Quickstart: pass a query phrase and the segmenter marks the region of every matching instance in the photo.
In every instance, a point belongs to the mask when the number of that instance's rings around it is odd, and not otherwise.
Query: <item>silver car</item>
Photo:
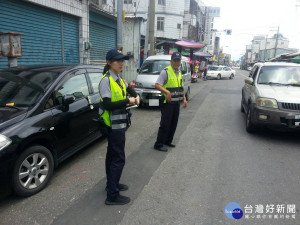
[[[293,130],[300,128],[300,64],[277,62],[268,62],[266,63],[256,63],[250,73],[249,78],[245,79],[245,84],[242,90],[241,111],[246,113],[246,130],[249,132],[254,132],[258,126],[265,126],[275,128]]]

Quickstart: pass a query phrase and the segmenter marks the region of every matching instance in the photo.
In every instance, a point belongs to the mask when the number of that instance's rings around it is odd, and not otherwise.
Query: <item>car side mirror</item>
[[[75,101],[75,97],[72,95],[65,95],[62,100],[62,104],[66,107],[67,107]]]
[[[253,82],[253,78],[246,78],[245,81],[246,84],[253,85],[254,81]]]
[[[137,69],[137,73],[141,72],[140,71],[140,69]]]

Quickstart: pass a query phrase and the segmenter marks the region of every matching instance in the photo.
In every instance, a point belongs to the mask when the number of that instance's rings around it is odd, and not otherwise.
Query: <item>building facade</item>
[[[298,50],[289,48],[289,40],[279,33],[278,36],[275,33],[272,37],[262,36],[254,36],[252,41],[250,54],[249,52],[247,58],[248,63],[253,63],[259,61],[263,61],[268,60],[272,58],[274,58],[282,54],[287,53],[295,52]]]
[[[18,64],[23,65],[41,63],[88,63],[89,54],[84,49],[84,42],[88,41],[88,9],[87,0],[78,1],[72,0],[63,2],[56,0],[51,1],[33,0],[19,1],[21,0],[0,0],[0,32],[15,32],[22,33],[22,57],[18,57]],[[0,68],[6,68],[8,63],[8,58],[0,56]]]

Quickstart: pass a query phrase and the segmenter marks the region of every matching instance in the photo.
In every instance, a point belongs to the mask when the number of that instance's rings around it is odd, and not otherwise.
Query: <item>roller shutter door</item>
[[[21,36],[22,44],[23,57],[18,57],[18,65],[24,65],[48,63],[79,63],[79,41],[78,18],[73,16],[42,7],[29,3],[25,3],[21,1],[12,1],[0,0],[0,32],[17,32],[25,34]],[[7,68],[7,58],[0,56],[0,68]]]
[[[93,12],[90,12],[90,23],[89,27],[90,37],[90,42],[92,43],[92,47],[90,52],[90,56],[91,60],[105,60],[105,58],[107,51],[113,48],[116,48],[117,42],[116,44],[117,32],[117,21],[97,14]]]

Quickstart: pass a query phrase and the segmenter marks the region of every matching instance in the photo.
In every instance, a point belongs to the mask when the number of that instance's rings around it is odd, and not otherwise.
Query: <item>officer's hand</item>
[[[171,102],[171,93],[168,91],[166,96],[166,100],[167,102]]]
[[[189,103],[185,100],[187,99],[184,99],[183,106],[185,108],[187,108],[188,104]]]
[[[136,102],[136,98],[132,97],[129,98],[129,103],[132,104],[134,104]]]
[[[140,103],[140,96],[138,94],[137,97],[135,98],[135,102],[138,106]]]

